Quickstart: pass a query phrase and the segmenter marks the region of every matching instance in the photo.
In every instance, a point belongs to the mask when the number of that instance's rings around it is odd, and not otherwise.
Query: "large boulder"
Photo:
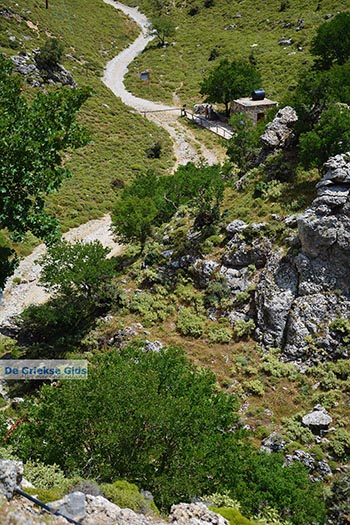
[[[267,125],[264,133],[260,138],[263,148],[269,151],[285,148],[289,145],[294,137],[293,126],[298,119],[296,112],[292,107],[286,106],[278,111],[277,115],[271,123]]]
[[[302,421],[303,425],[309,428],[314,433],[318,434],[322,431],[328,430],[329,426],[332,422],[332,417],[328,413],[326,409],[320,405],[317,405],[313,410],[304,416],[303,415]]]
[[[86,512],[86,495],[82,492],[77,491],[68,494],[61,499],[50,503],[49,506],[53,512],[58,512],[62,515],[72,519],[76,521],[80,521],[85,518]]]

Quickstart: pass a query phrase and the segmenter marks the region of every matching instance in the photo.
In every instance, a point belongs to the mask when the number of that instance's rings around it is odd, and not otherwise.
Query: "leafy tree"
[[[206,78],[202,81],[200,90],[201,94],[206,95],[206,102],[214,103],[216,102],[225,104],[226,114],[229,117],[230,105],[233,100],[240,97],[249,96],[252,91],[260,85],[260,78],[259,74],[254,66],[248,62],[244,61],[234,61],[230,62],[224,58],[217,67],[210,72]]]
[[[252,121],[246,114],[241,113],[232,115],[230,123],[234,130],[234,134],[231,139],[228,140],[227,154],[231,161],[237,165],[242,171],[247,170],[256,157],[256,154],[259,143],[259,138],[257,130]]]
[[[317,57],[317,66],[321,69],[329,69],[333,63],[344,64],[350,57],[350,12],[340,12],[332,19],[322,24],[318,29],[311,45],[311,53]]]
[[[120,198],[115,207],[113,215],[113,227],[117,238],[124,242],[135,241],[141,243],[141,251],[143,251],[147,238],[150,234],[158,212],[153,200],[148,196],[141,198],[136,195],[128,195],[124,198]]]
[[[111,249],[103,247],[100,241],[85,243],[81,241],[71,244],[66,241],[60,241],[49,248],[47,252],[41,259],[42,271],[40,277],[40,283],[47,289],[57,295],[68,297],[73,296],[78,297],[80,301],[96,301],[106,283],[111,281],[113,274],[113,261],[106,258]]]
[[[89,91],[85,89],[74,90],[62,89],[48,94],[38,93],[33,102],[29,102],[22,92],[19,79],[12,75],[12,64],[0,56],[0,155],[2,159],[0,169],[0,229],[7,229],[19,240],[28,231],[49,242],[58,234],[58,224],[56,219],[48,214],[45,209],[45,196],[58,189],[64,179],[71,175],[62,164],[61,154],[64,150],[77,148],[88,143],[88,136],[81,126],[76,123],[76,113],[89,96]],[[3,270],[0,276],[0,288],[4,285],[6,277],[12,272],[14,252],[1,250],[0,255],[0,266]]]
[[[56,38],[49,38],[39,50],[39,53],[36,57],[36,61],[39,67],[44,69],[47,68],[53,68],[57,67],[61,60],[63,55],[64,47],[62,42]]]
[[[176,27],[174,22],[172,18],[168,15],[162,15],[151,18],[150,33],[155,35],[159,42],[159,45],[162,46],[165,44],[167,38],[173,37],[176,31]]]
[[[292,104],[295,108],[298,114],[299,119],[296,127],[302,132],[309,131],[318,121],[322,112],[335,102],[339,102],[350,105],[350,61],[343,65],[334,64],[329,70],[323,71],[319,71],[313,68],[303,72],[300,77],[293,97]]]
[[[124,188],[115,206],[112,218],[114,230],[118,238],[125,242],[135,241],[140,243],[143,250],[147,237],[151,234],[152,226],[158,226],[169,220],[181,205],[192,203],[197,227],[204,227],[216,221],[220,217],[219,209],[223,196],[224,186],[221,175],[220,166],[197,167],[190,162],[186,166],[181,166],[174,175],[166,177],[158,177],[153,173],[142,174],[133,181],[129,187]]]
[[[201,487],[215,484],[210,475],[226,446],[237,451],[241,448],[234,433],[228,432],[237,422],[235,398],[217,392],[214,374],[207,370],[199,371],[187,361],[182,352],[176,349],[164,350],[158,353],[146,353],[141,350],[126,349],[120,352],[114,352],[95,357],[89,369],[89,378],[85,381],[66,381],[59,389],[49,386],[42,388],[39,403],[33,407],[29,416],[30,423],[21,429],[33,444],[30,454],[48,463],[55,463],[67,470],[72,470],[106,481],[123,478],[151,490],[163,508],[176,501],[185,500],[201,492]]]
[[[300,135],[299,144],[299,158],[302,164],[305,168],[316,167],[320,168],[328,159],[331,156],[349,151],[350,147],[350,111],[347,105],[335,104],[322,113],[320,120],[315,126],[313,130]]]
[[[245,433],[237,429],[237,403],[235,397],[218,391],[214,374],[208,370],[194,368],[179,349],[163,349],[158,353],[144,351],[135,347],[95,356],[89,367],[89,378],[85,381],[66,381],[59,388],[47,385],[42,388],[38,401],[27,408],[27,420],[12,437],[12,442],[20,448],[22,458],[39,459],[50,464],[55,463],[67,471],[109,482],[119,478],[123,478],[153,492],[157,503],[164,509],[176,502],[191,500],[194,496],[220,492],[241,501],[245,512],[250,515],[267,505],[276,507],[279,512],[290,518],[293,523],[307,525],[323,523],[324,509],[318,484],[312,484],[303,465],[295,464],[291,467],[283,467],[284,460],[281,455],[257,453],[255,449],[245,442]]]
[[[306,525],[323,524],[325,520],[325,506],[322,496],[322,487],[320,483],[310,483],[308,472],[301,463],[295,462],[290,467],[285,467],[285,457],[281,454],[271,454],[259,453],[249,457],[247,463],[241,467],[243,474],[243,483],[236,487],[235,496],[242,504],[243,513],[256,514],[265,507],[275,507],[282,518],[286,518],[296,525]]]
[[[42,345],[47,356],[47,345],[52,347],[56,356],[61,349],[67,351],[67,345],[81,337],[94,323],[96,317],[108,311],[115,295],[115,291],[111,283],[114,272],[114,264],[112,259],[106,259],[110,249],[103,247],[99,241],[88,243],[78,242],[72,245],[65,241],[61,241],[50,247],[45,255],[41,258],[42,270],[40,280],[41,284],[49,291],[53,293],[53,298],[45,304],[38,306],[30,306],[22,314],[22,333],[20,338],[24,337]]]

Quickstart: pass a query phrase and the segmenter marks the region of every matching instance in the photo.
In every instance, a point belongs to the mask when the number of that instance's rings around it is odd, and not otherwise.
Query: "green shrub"
[[[44,503],[49,503],[60,499],[64,497],[66,493],[65,489],[61,487],[53,487],[48,489],[42,488],[39,489],[35,488],[27,488],[26,491],[31,495],[35,496]]]
[[[256,522],[251,521],[243,516],[239,510],[235,508],[229,507],[210,507],[210,510],[222,516],[229,521],[230,525],[254,525]]]
[[[292,380],[296,380],[298,376],[298,372],[294,365],[290,363],[284,363],[280,361],[277,357],[271,354],[269,354],[263,357],[263,362],[261,366],[261,370],[267,374],[277,378],[287,377]]]
[[[341,428],[335,430],[331,436],[330,440],[328,445],[331,452],[339,459],[344,460],[348,458],[350,454],[350,431]]]
[[[196,314],[191,308],[184,308],[179,311],[177,322],[177,329],[182,335],[194,337],[198,338],[202,335],[204,326],[204,319]]]
[[[335,332],[338,336],[339,335],[343,343],[347,343],[350,342],[350,320],[348,319],[339,318],[334,321],[330,323],[329,328],[330,330]]]
[[[149,324],[153,324],[159,321],[164,321],[174,311],[174,307],[164,298],[158,295],[153,295],[147,292],[136,292],[132,297],[130,301],[126,301],[126,304],[130,310],[130,311],[135,312],[141,315],[144,322]]]
[[[231,293],[230,287],[228,285],[226,278],[223,276],[219,276],[217,280],[210,281],[206,289],[205,303],[207,307],[216,307],[220,306],[222,300],[228,297]]]
[[[255,329],[255,324],[254,322],[251,318],[249,321],[239,320],[235,322],[233,330],[233,333],[236,338],[244,338],[249,336],[253,333]]]
[[[62,42],[56,38],[49,38],[40,49],[39,53],[36,57],[36,62],[40,68],[48,68],[57,67],[61,60],[63,55],[64,47]]]
[[[247,291],[243,292],[239,292],[235,294],[233,302],[233,305],[238,308],[243,306],[249,302],[250,298],[250,293]]]
[[[304,427],[300,421],[297,420],[298,416],[293,416],[295,417],[287,418],[283,421],[284,425],[284,433],[289,440],[293,441],[297,441],[303,444],[314,443],[314,436],[310,429]]]
[[[137,486],[124,480],[118,480],[111,484],[102,484],[101,488],[105,497],[115,504],[122,508],[128,508],[136,512],[143,513],[151,513],[158,514],[158,510],[153,500],[147,500],[140,492]]]
[[[220,324],[213,325],[208,328],[207,333],[209,341],[213,343],[229,343],[232,339],[232,329],[219,323]]]
[[[312,397],[312,402],[315,404],[321,404],[324,408],[329,409],[330,409],[336,406],[339,402],[342,396],[341,394],[342,393],[337,390],[329,390],[331,391],[323,392],[315,392]]]
[[[245,383],[245,388],[254,395],[263,396],[265,391],[264,389],[264,385],[261,381],[256,379]]]
[[[50,465],[43,464],[39,461],[33,462],[29,462],[25,463],[24,468],[24,475],[27,480],[34,485],[36,489],[50,489],[56,487],[61,487],[66,486],[67,480],[63,472],[56,464]]]
[[[228,507],[233,508],[240,511],[240,503],[231,497],[227,491],[220,493],[215,493],[208,495],[201,496],[201,500],[206,502],[216,507]]]

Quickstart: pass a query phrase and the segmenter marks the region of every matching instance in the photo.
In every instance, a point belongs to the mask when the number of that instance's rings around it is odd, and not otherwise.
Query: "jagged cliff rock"
[[[296,112],[292,107],[286,106],[278,111],[276,116],[271,123],[267,125],[264,133],[260,138],[263,148],[267,153],[278,149],[284,148],[289,146],[294,137],[293,126],[298,119]]]
[[[325,165],[325,175],[317,186],[317,196],[310,208],[297,218],[298,234],[301,246],[300,251],[296,254],[292,251],[286,255],[281,252],[272,254],[261,274],[256,294],[258,332],[264,345],[282,348],[284,357],[289,360],[299,360],[313,362],[329,358],[350,357],[350,352],[341,343],[339,336],[330,326],[331,322],[340,318],[347,318],[350,314],[350,153],[334,156]]]

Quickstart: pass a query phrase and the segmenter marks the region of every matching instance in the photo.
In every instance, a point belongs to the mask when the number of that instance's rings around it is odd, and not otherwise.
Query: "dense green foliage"
[[[259,87],[260,83],[260,77],[255,67],[248,62],[240,61],[234,61],[230,62],[225,58],[203,80],[200,89],[200,93],[206,96],[206,102],[221,103],[225,105],[227,117],[230,111],[230,105],[232,101],[237,98],[250,96],[251,91]]]
[[[150,32],[154,34],[158,40],[160,46],[164,45],[167,38],[172,37],[175,33],[175,23],[169,16],[163,15],[161,16],[153,17],[151,20]]]
[[[293,104],[297,111],[299,119],[296,130],[300,133],[299,146],[299,159],[305,168],[316,167],[321,168],[324,162],[331,156],[348,151],[350,143],[349,131],[350,115],[348,107],[350,100],[349,84],[350,76],[350,41],[349,37],[350,13],[340,13],[330,21],[321,24],[313,41],[311,52],[318,58],[310,69],[302,74],[293,97]]]
[[[60,465],[64,470],[106,481],[123,478],[153,492],[157,503],[164,508],[175,502],[186,501],[197,495],[225,491],[242,502],[244,513],[253,514],[266,504],[273,505],[281,512],[291,517],[293,523],[322,523],[324,512],[317,484],[310,484],[304,467],[296,464],[283,469],[283,458],[277,455],[260,454],[242,440],[242,435],[237,426],[236,399],[217,390],[214,376],[210,371],[197,369],[187,361],[182,352],[174,349],[162,350],[158,353],[147,353],[132,347],[119,352],[115,351],[95,357],[89,366],[89,378],[85,381],[67,381],[58,388],[47,385],[42,388],[38,402],[29,407],[27,414],[28,422],[23,424],[13,439],[19,444],[22,456]]]
[[[37,306],[29,306],[22,314],[22,328],[25,333],[30,334],[30,338],[41,344],[48,345],[53,345],[54,352],[58,353],[59,349],[67,351],[66,345],[72,340],[78,339],[95,322],[95,318],[108,310],[116,293],[111,281],[114,274],[114,264],[112,259],[106,259],[110,249],[103,247],[99,241],[88,243],[78,242],[74,244],[62,241],[53,245],[41,259],[42,267],[43,268],[40,281],[45,288],[53,294],[53,298],[45,304]],[[50,348],[46,348],[47,353]]]
[[[304,167],[321,167],[330,157],[350,150],[350,111],[347,105],[342,105],[338,104],[330,107],[323,112],[319,120],[312,130],[301,135],[299,144],[300,152],[300,160]]]
[[[40,68],[55,68],[59,64],[62,59],[64,48],[64,46],[62,42],[56,38],[48,38],[39,51],[39,53],[36,57],[36,62]]]
[[[238,166],[242,171],[246,171],[255,159],[259,144],[259,134],[251,119],[248,115],[242,113],[231,115],[230,124],[235,132],[231,139],[229,139],[227,149],[227,154],[230,160]]]
[[[62,165],[62,154],[64,150],[77,148],[87,143],[88,135],[76,121],[76,114],[89,95],[88,90],[60,90],[46,94],[38,93],[33,102],[28,102],[22,92],[21,84],[18,78],[12,75],[12,64],[0,56],[0,152],[2,160],[0,170],[0,229],[6,228],[19,238],[29,231],[39,237],[49,240],[56,236],[58,227],[57,220],[45,211],[45,197],[59,188],[65,178],[70,176],[69,170]],[[5,272],[0,274],[0,288],[12,267],[7,266],[8,254],[5,250],[0,253],[4,259],[0,262]]]
[[[109,484],[102,484],[101,487],[104,496],[112,502],[122,508],[127,508],[139,513],[149,514],[150,513],[156,514],[159,512],[152,499],[146,499],[140,492],[137,486],[124,480],[119,480]]]
[[[350,12],[341,12],[329,21],[320,25],[312,42],[310,52],[318,58],[318,66],[323,69],[329,69],[334,62],[340,65],[345,63],[350,57]]]
[[[102,289],[111,279],[113,275],[113,261],[106,258],[111,249],[103,247],[99,241],[85,243],[81,241],[71,244],[66,241],[60,241],[49,248],[46,254],[41,257],[40,261],[42,268],[40,279],[40,283],[46,288],[57,295],[68,297],[76,297],[81,301],[95,301]]]
[[[140,242],[143,248],[147,237],[151,234],[152,226],[157,226],[169,220],[175,213],[180,206],[191,202],[196,218],[197,225],[205,227],[219,218],[219,206],[223,196],[224,184],[222,180],[220,166],[199,167],[189,163],[185,166],[180,166],[174,175],[166,177],[159,177],[152,173],[142,174],[135,179],[131,184],[122,191],[116,203],[113,215],[113,225],[117,238],[125,242],[135,241]]]

